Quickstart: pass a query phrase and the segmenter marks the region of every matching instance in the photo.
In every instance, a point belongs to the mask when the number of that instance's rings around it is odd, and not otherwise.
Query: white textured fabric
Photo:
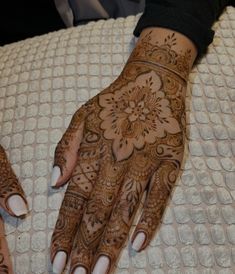
[[[0,48],[0,141],[6,150],[15,171],[22,183],[31,209],[29,216],[23,220],[18,220],[2,212],[5,220],[7,237],[14,264],[15,274],[29,274],[52,273],[49,261],[49,245],[51,236],[65,189],[51,190],[49,182],[55,146],[65,130],[73,114],[78,107],[109,84],[114,78],[118,76],[134,45],[132,33],[138,17],[129,17],[124,19],[101,21],[84,26],[60,31],[9,45]],[[159,231],[147,250],[133,257],[129,256],[128,248],[125,249],[118,264],[116,273],[123,274],[131,273],[140,274],[231,274],[235,273],[235,118],[235,9],[228,8],[215,26],[216,35],[208,53],[192,71],[187,95],[188,141],[189,150],[185,158],[182,175],[179,180]]]

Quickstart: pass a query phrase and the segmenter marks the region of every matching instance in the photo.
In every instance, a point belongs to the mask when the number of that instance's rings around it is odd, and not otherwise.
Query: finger
[[[80,225],[77,234],[71,257],[71,273],[91,273],[91,266],[94,254],[99,243],[105,227],[109,219],[119,189],[124,177],[125,171],[125,164],[121,163],[114,163],[111,159],[111,155],[107,154],[105,158],[102,162],[97,180],[88,202]]]
[[[140,155],[136,158],[134,160],[135,165],[130,168],[127,175],[125,175],[125,179],[123,184],[118,194],[118,198],[116,202],[111,216],[101,240],[98,248],[96,254],[94,262],[96,262],[92,274],[104,274],[112,272],[116,261],[128,237],[129,232],[135,215],[140,203],[143,194],[149,181],[150,176],[158,163],[154,163],[150,160],[146,154],[144,155]]]
[[[0,217],[0,273],[7,274],[13,274],[13,271],[11,262],[8,248],[7,243],[5,237],[5,233],[3,221],[1,215]]]
[[[74,114],[72,119],[68,128],[62,137],[57,146],[55,151],[54,162],[51,178],[51,187],[58,187],[62,185],[68,181],[75,167],[77,160],[77,155],[82,139],[83,135],[84,121],[85,112],[82,107]]]
[[[132,248],[136,251],[140,251],[147,247],[154,235],[161,221],[169,199],[171,193],[174,186],[179,173],[180,167],[180,162],[176,161],[166,161],[162,163],[152,177],[151,182],[151,186],[149,190],[142,214],[133,234],[132,239]]]
[[[27,203],[23,190],[13,170],[12,169],[5,152],[1,145],[0,146],[0,204],[10,215],[17,216],[21,216],[27,214],[28,210]]]
[[[77,165],[69,182],[67,190],[60,210],[59,215],[52,238],[51,245],[51,260],[53,263],[53,269],[54,273],[61,273],[65,266],[68,258],[70,254],[75,235],[77,231],[82,215],[83,215],[84,207],[89,197],[98,173],[99,169],[99,165],[100,151],[95,144],[92,146],[81,146],[78,157],[78,161]]]

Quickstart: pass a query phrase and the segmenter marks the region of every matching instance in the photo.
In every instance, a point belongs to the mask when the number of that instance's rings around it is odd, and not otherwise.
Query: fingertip
[[[61,178],[61,170],[59,166],[54,166],[52,170],[51,179],[51,186],[54,187],[59,187],[58,183],[59,181],[60,176]]]
[[[60,251],[58,252],[57,252],[54,258],[52,266],[53,270],[53,273],[57,274],[61,274],[63,271],[65,267],[67,259],[67,255],[64,251]]]
[[[131,247],[134,251],[135,252],[139,252],[143,249],[145,245],[144,245],[146,241],[147,237],[146,239],[146,234],[143,232],[137,232],[137,234],[133,237]]]
[[[10,196],[7,201],[7,208],[9,208],[11,212],[9,212],[9,213],[14,215],[18,217],[20,217],[26,215],[28,212],[28,207],[25,201],[19,194],[15,194],[15,195]]]
[[[92,274],[103,274],[107,273],[108,269],[109,271],[110,265],[110,259],[106,256],[103,255],[99,257],[96,263],[92,272]]]

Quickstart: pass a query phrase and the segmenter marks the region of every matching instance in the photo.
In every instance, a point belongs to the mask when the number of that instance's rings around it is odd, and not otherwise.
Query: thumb
[[[73,116],[73,117],[68,128],[62,137],[57,146],[55,150],[54,163],[51,178],[51,187],[59,187],[66,183],[70,178],[77,161],[78,153],[82,139],[83,135],[84,121],[84,111],[78,110]]]

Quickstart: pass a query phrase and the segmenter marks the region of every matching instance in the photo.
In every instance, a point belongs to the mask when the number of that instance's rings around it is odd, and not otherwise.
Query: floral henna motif
[[[173,117],[169,102],[163,89],[162,90],[163,84],[161,78],[153,71],[137,76],[135,81],[129,83],[116,92],[111,93],[101,94],[99,98],[99,105],[104,108],[100,113],[100,117],[102,120],[101,127],[104,131],[104,136],[106,139],[113,140],[112,149],[118,161],[129,158],[133,152],[134,148],[138,149],[142,149],[146,143],[155,143],[157,138],[161,138],[165,137],[167,132],[173,134],[177,133],[181,131],[178,121]]]

